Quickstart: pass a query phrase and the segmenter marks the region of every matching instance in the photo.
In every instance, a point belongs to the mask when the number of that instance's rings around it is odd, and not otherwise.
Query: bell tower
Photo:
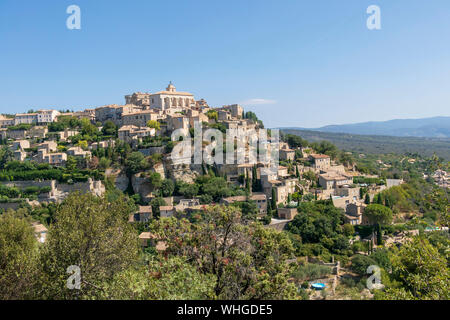
[[[176,88],[175,87],[172,83],[171,80],[167,88],[166,87],[166,91],[171,92],[176,92]]]

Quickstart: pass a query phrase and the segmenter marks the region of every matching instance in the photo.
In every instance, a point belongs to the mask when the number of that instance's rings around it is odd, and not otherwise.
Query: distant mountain
[[[435,154],[449,161],[450,159],[450,138],[418,137],[403,137],[372,135],[362,135],[343,133],[324,132],[282,128],[282,132],[286,134],[292,134],[300,136],[310,142],[317,142],[325,140],[330,141],[342,150],[368,154],[385,154],[389,153],[404,154],[408,153],[413,154],[419,154],[423,156],[431,156]]]
[[[404,137],[423,137],[446,138],[450,138],[450,117],[432,117],[434,118],[411,119],[401,119],[379,122],[368,122],[351,124],[337,125],[330,125],[319,128],[309,129],[311,128],[288,128],[290,129],[294,129],[315,131],[337,133],[342,133],[366,135],[378,135]]]

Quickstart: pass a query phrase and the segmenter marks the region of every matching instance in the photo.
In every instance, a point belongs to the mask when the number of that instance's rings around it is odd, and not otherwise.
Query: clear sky
[[[255,111],[268,127],[289,126],[314,127],[325,125],[400,118],[414,118],[436,116],[450,116],[450,1],[446,0],[272,0],[185,0],[181,1],[137,0],[120,1],[94,0],[0,0],[0,113],[12,113],[41,108],[73,109],[77,110],[114,103],[124,104],[124,95],[137,91],[154,92],[165,88],[171,79],[178,90],[192,92],[197,99],[204,98],[213,106],[235,103],[243,104],[246,110]],[[67,30],[66,25],[66,8],[73,3],[81,7],[81,30]],[[367,7],[373,4],[380,5],[382,30],[369,31],[366,26]]]

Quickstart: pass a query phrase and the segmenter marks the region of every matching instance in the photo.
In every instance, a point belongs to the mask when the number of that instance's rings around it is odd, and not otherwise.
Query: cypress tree
[[[377,241],[377,245],[382,245],[382,233],[380,224],[377,224],[376,229]]]
[[[378,204],[382,205],[383,203],[382,197],[381,194],[378,194],[377,203]]]
[[[272,203],[271,201],[267,201],[267,214],[270,215],[272,214],[272,207],[271,203]]]
[[[365,199],[364,203],[366,204],[370,204],[370,197],[368,193],[365,195]]]
[[[390,202],[387,196],[385,199],[385,206],[390,208],[391,207]]]
[[[272,210],[276,210],[277,206],[276,201],[276,197],[275,188],[272,188],[272,200],[271,198],[272,203],[271,204]]]

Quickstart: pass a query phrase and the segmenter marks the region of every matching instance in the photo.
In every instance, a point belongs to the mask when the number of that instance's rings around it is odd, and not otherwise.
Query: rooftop
[[[310,156],[315,159],[323,159],[330,158],[330,156],[322,154],[311,154]]]

